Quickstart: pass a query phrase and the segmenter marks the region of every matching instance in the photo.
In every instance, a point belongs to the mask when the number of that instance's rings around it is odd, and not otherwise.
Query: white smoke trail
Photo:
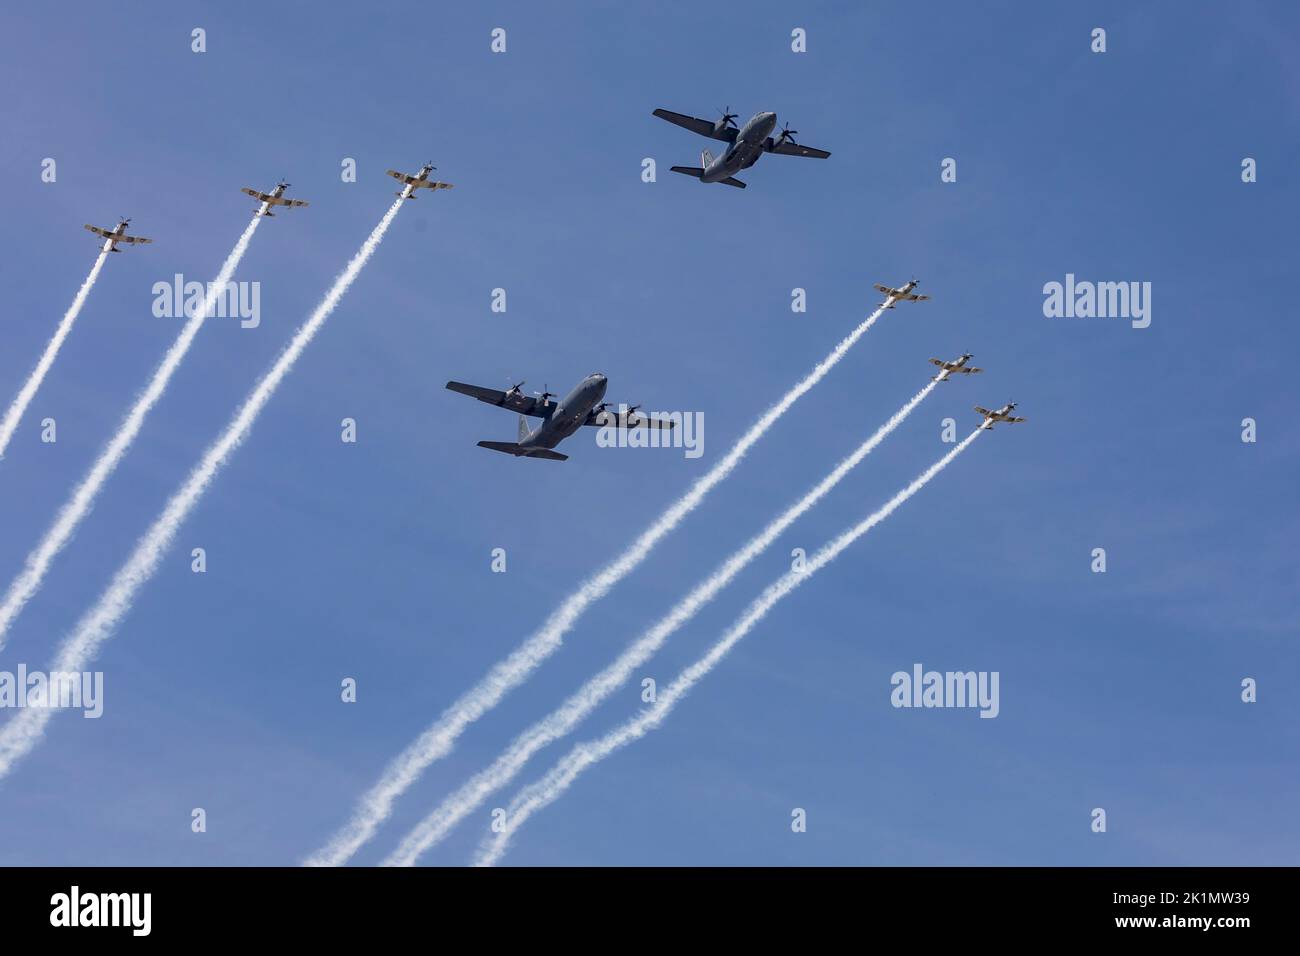
[[[555,610],[541,627],[455,702],[387,767],[378,782],[361,797],[350,820],[323,847],[304,861],[304,865],[333,866],[344,864],[373,834],[391,814],[394,803],[431,763],[447,754],[462,731],[497,704],[506,693],[523,683],[539,665],[560,647],[564,636],[590,604],[598,600],[642,562],[662,538],[672,531],[688,513],[698,506],[712,488],[729,476],[750,448],[801,397],[829,373],[894,300],[891,296],[835,347],[809,374],[764,413],[749,429],[729,452],[631,544],[614,562],[593,576]]]
[[[165,391],[172,376],[185,357],[211,306],[224,291],[260,222],[260,217],[254,216],[223,264],[217,277],[208,288],[202,304],[188,320],[121,424],[34,550],[28,555],[23,569],[11,583],[0,605],[0,648],[3,648],[9,626],[40,587],[52,561],[72,537],[78,525],[91,509],[97,496],[140,432],[149,413]]]
[[[31,374],[12,402],[0,424],[0,460],[3,460],[5,452],[16,430],[20,420],[37,391],[74,324],[104,264],[108,253],[104,250],[97,257],[90,272],[77,293],[71,305],[65,314]]]
[[[882,521],[918,491],[972,443],[982,429],[976,429],[878,510],[828,543],[807,561],[802,571],[790,571],[766,588],[704,656],[683,671],[660,695],[654,705],[598,739],[578,744],[540,780],[522,789],[508,806],[503,830],[485,838],[474,861],[475,865],[493,865],[504,853],[512,836],[531,815],[558,799],[583,770],[658,727],[668,716],[676,704],[727,655],[730,650],[785,596],[836,558],[848,547]]]
[[[691,619],[792,524],[815,505],[888,436],[937,386],[932,380],[821,481],[724,562],[606,668],[589,680],[559,707],[519,736],[490,766],[467,781],[409,833],[382,865],[412,866],[419,856],[442,840],[459,821],[478,807],[490,794],[509,783],[539,749],[569,733],[656,653],[671,635]]]
[[[127,612],[138,590],[149,580],[177,531],[223,465],[249,433],[261,411],[374,252],[401,206],[400,200],[393,204],[354,256],[266,375],[257,383],[222,434],[206,451],[198,464],[139,541],[125,564],[120,568],[96,604],[82,618],[60,648],[52,671],[82,671]],[[54,710],[49,708],[25,708],[0,728],[0,779],[7,775],[18,760],[36,746]]]

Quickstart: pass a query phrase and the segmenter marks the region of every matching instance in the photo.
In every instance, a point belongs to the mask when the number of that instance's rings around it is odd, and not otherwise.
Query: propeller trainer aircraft
[[[261,205],[257,211],[257,215],[272,217],[271,206],[283,206],[287,208],[308,206],[309,202],[300,200],[283,198],[284,191],[292,184],[280,181],[270,194],[264,193],[247,187],[241,188],[242,192],[260,201]]]
[[[914,278],[898,289],[894,289],[879,283],[875,284],[874,288],[887,296],[886,308],[893,309],[896,301],[927,301],[930,297],[926,295],[915,294],[911,291],[919,284],[919,280]]]
[[[991,429],[996,422],[1012,423],[1025,422],[1025,418],[1011,416],[1010,414],[1017,406],[1015,402],[1010,402],[998,410],[991,410],[977,405],[973,408],[984,417],[984,421],[981,425],[980,429]]]
[[[130,222],[130,218],[123,218],[113,229],[105,229],[88,224],[85,224],[84,228],[105,239],[102,249],[103,252],[121,252],[117,247],[117,243],[138,244],[145,244],[153,242],[150,238],[128,236],[125,232],[126,227]]]
[[[772,153],[823,159],[830,157],[830,152],[797,144],[793,138],[798,131],[790,131],[787,124],[774,140],[776,116],[775,112],[759,112],[739,129],[734,122],[736,116],[724,108],[721,118],[715,122],[689,116],[660,108],[653,111],[653,115],[696,133],[729,144],[716,160],[707,149],[701,152],[701,167],[671,166],[672,171],[695,177],[705,184],[719,182],[738,188],[746,188],[746,184],[734,178],[736,173],[755,164],[764,153]]]
[[[405,184],[402,190],[394,194],[403,199],[415,199],[414,190],[421,188],[426,188],[431,190],[446,189],[452,188],[452,184],[438,181],[429,181],[429,174],[437,168],[431,162],[425,164],[416,175],[411,175],[399,172],[391,169],[386,171],[387,175],[391,176]]]
[[[945,381],[953,374],[970,374],[983,372],[982,368],[972,367],[966,364],[973,356],[972,353],[965,353],[957,359],[946,362],[936,358],[930,358],[930,363],[938,366],[941,370],[937,376],[932,377],[932,381],[939,382]]]
[[[584,379],[558,403],[552,401],[554,394],[544,390],[538,397],[523,395],[521,382],[504,391],[451,381],[446,384],[446,388],[496,406],[519,412],[518,442],[514,443],[491,441],[479,441],[477,446],[517,456],[562,461],[569,457],[552,449],[583,426],[599,426],[673,428],[674,422],[635,415],[638,406],[633,406],[624,414],[606,411],[608,403],[602,401],[607,387],[607,379],[603,374],[593,373]],[[529,416],[543,419],[535,428],[528,420]]]

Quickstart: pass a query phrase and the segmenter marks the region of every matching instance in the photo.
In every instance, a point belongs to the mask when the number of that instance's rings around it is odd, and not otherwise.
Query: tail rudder
[[[703,169],[706,170],[711,166],[714,160],[712,155],[707,148],[701,150],[701,164]]]
[[[518,429],[518,440],[521,444],[531,432],[531,427],[526,416],[522,415],[519,416]]]

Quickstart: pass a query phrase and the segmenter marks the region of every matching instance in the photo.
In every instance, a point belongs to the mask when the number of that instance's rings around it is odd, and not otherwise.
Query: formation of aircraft
[[[247,187],[241,188],[242,192],[260,201],[261,205],[255,214],[264,216],[273,217],[271,206],[283,206],[287,208],[309,206],[308,201],[284,198],[284,192],[291,184],[281,181],[276,186],[271,193],[264,193]]]
[[[991,410],[977,405],[973,409],[984,417],[984,421],[980,427],[987,430],[992,428],[995,423],[1017,423],[1024,422],[1026,418],[1016,417],[1009,414],[1017,407],[1017,403],[1010,402],[999,409]]]
[[[429,174],[437,168],[430,162],[422,166],[418,173],[414,175],[407,174],[389,169],[386,173],[404,184],[404,189],[394,194],[403,199],[415,199],[414,190],[421,188],[425,188],[433,190],[453,188],[451,183],[429,180]]]
[[[517,442],[479,441],[478,446],[518,457],[565,461],[569,457],[553,449],[584,426],[646,427],[671,430],[673,421],[636,415],[639,406],[632,406],[624,412],[609,412],[610,403],[603,401],[608,382],[604,374],[594,373],[585,378],[557,403],[555,394],[547,390],[532,396],[522,393],[523,381],[503,391],[449,380],[445,388],[520,414]],[[657,109],[655,115],[700,134],[728,142],[728,149],[715,161],[705,151],[702,169],[672,168],[696,176],[705,182],[720,182],[745,187],[730,174],[754,164],[764,152],[825,158],[830,153],[795,144],[792,131],[784,129],[775,140],[771,136],[776,120],[774,113],[759,113],[738,130],[733,122],[735,115],[724,110],[721,119],[715,123]],[[450,189],[452,184],[428,179],[436,167],[428,162],[414,176],[388,169],[387,174],[404,183],[399,198],[412,199],[416,189]],[[130,219],[122,219],[110,230],[88,224],[84,228],[104,239],[103,251],[119,252],[118,243],[133,245],[153,242],[149,238],[126,235]],[[283,197],[289,183],[280,182],[269,194],[245,187],[241,190],[261,203],[257,215],[272,216],[272,206],[299,207],[310,205],[305,201]],[[931,380],[942,383],[955,374],[969,375],[983,371],[968,364],[973,356],[968,352],[953,360],[929,359],[941,371]],[[886,308],[893,308],[896,301],[926,301],[930,296],[913,293],[919,281],[915,277],[897,289],[876,282],[874,287],[888,297]],[[1011,414],[1018,406],[1011,402],[994,411],[977,405],[974,410],[983,416],[982,429],[990,429],[997,423],[1020,423],[1026,420]],[[541,419],[535,428],[528,419]]]
[[[627,428],[644,426],[670,430],[675,424],[670,421],[635,415],[639,406],[633,406],[625,413],[607,412],[609,403],[603,401],[607,386],[606,375],[592,372],[558,403],[554,402],[555,394],[545,390],[536,396],[523,395],[521,382],[504,391],[453,381],[447,383],[446,388],[486,403],[519,412],[518,442],[479,441],[477,446],[519,457],[564,461],[569,457],[552,449],[583,426],[614,425]],[[534,428],[529,421],[530,416],[542,421]]]
[[[84,224],[84,228],[105,239],[101,251],[108,252],[121,252],[117,247],[117,243],[138,244],[145,244],[153,242],[148,238],[125,235],[126,226],[131,222],[130,218],[123,218],[113,229],[106,229],[88,224]]]
[[[698,134],[728,144],[720,156],[715,159],[707,149],[701,151],[701,167],[672,166],[671,171],[695,177],[704,183],[722,183],[739,188],[746,188],[746,184],[735,178],[735,174],[754,165],[764,153],[825,159],[830,156],[830,152],[796,143],[793,137],[798,133],[788,129],[788,124],[773,138],[777,119],[775,112],[758,112],[742,127],[737,127],[734,121],[737,115],[724,108],[718,121],[709,121],[660,108],[653,111],[653,115]]]
[[[874,288],[887,296],[886,308],[893,309],[896,301],[927,301],[930,297],[926,295],[915,294],[911,291],[919,284],[919,280],[913,278],[901,287],[897,289],[889,287],[879,283],[875,284]]]
[[[984,369],[967,365],[968,361],[973,357],[972,353],[964,353],[957,359],[946,362],[936,358],[929,359],[930,363],[938,366],[941,370],[937,376],[932,377],[932,381],[939,382],[945,381],[953,374],[967,374],[980,373]]]

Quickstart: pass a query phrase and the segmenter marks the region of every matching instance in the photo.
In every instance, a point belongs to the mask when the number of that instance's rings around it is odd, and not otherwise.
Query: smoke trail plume
[[[5,452],[17,428],[22,416],[35,395],[75,322],[104,264],[108,253],[104,251],[97,256],[90,272],[74,298],[73,302],[63,317],[32,372],[12,402],[0,424],[0,460],[3,460]]]
[[[591,577],[556,609],[540,628],[455,702],[387,767],[378,782],[361,797],[349,821],[323,847],[304,861],[305,865],[343,865],[374,833],[391,814],[393,805],[431,763],[446,755],[464,729],[496,705],[506,693],[523,683],[537,667],[560,647],[564,636],[584,612],[641,563],[663,537],[672,531],[705,497],[711,489],[730,475],[747,452],[798,399],[823,379],[895,300],[891,296],[836,346],[809,374],[791,389],[750,427],[731,450],[631,544],[614,562]]]
[[[753,602],[705,655],[683,671],[659,697],[654,705],[600,738],[578,744],[541,779],[525,788],[512,800],[507,810],[505,828],[485,839],[474,862],[478,865],[492,865],[503,855],[512,836],[532,814],[558,799],[582,771],[658,727],[682,698],[719,663],[780,600],[836,558],[848,547],[895,511],[949,464],[976,439],[982,429],[976,429],[878,510],[834,539],[809,559],[803,570],[788,572],[771,585]]]
[[[34,550],[28,555],[24,567],[10,585],[0,605],[0,648],[4,647],[5,635],[13,621],[39,589],[53,560],[71,538],[80,522],[90,511],[97,496],[140,432],[149,413],[165,391],[172,376],[185,357],[211,306],[224,291],[260,222],[260,217],[254,216],[223,264],[215,281],[209,286],[202,304],[188,320],[121,424]]]
[[[489,767],[474,776],[408,833],[384,865],[411,865],[496,790],[508,784],[538,750],[569,733],[597,707],[635,674],[636,670],[659,650],[671,635],[687,623],[794,522],[814,506],[887,437],[937,386],[932,380],[806,494],[769,523],[759,534],[735,552],[604,670],[590,679],[558,708],[522,734]]]
[[[82,671],[129,610],[139,589],[149,580],[179,528],[226,461],[247,436],[265,405],[377,248],[402,204],[399,200],[393,204],[270,369],[254,387],[225,430],[211,446],[138,543],[125,564],[121,566],[96,604],[86,613],[60,647],[52,671]],[[18,760],[32,750],[41,737],[53,711],[49,708],[24,708],[0,728],[0,778],[6,777]]]

